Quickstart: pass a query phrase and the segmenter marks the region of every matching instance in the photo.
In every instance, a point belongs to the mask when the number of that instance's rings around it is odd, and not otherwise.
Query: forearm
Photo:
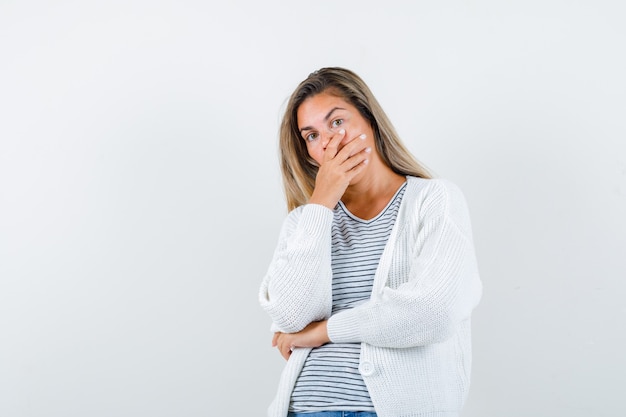
[[[328,323],[329,338],[334,342],[364,342],[375,346],[401,348],[426,345],[443,341],[450,337],[456,331],[458,324],[470,316],[481,295],[481,287],[471,242],[459,235],[456,245],[448,251],[441,251],[426,267],[417,261],[409,271],[404,283],[397,288],[385,287],[380,294],[374,294],[371,300],[353,309],[343,311],[332,316]]]
[[[321,321],[313,322],[308,325],[301,331],[294,333],[285,333],[279,332],[275,333],[272,342],[272,346],[278,348],[284,358],[288,359],[291,353],[294,348],[311,348],[318,347],[330,342],[327,330],[327,323],[326,319]]]
[[[272,319],[275,329],[291,333],[302,330],[309,323],[327,318],[330,312],[331,299],[330,230],[332,223],[332,212],[320,206],[308,205],[303,208],[296,218],[288,219],[272,261],[260,289],[260,303]]]

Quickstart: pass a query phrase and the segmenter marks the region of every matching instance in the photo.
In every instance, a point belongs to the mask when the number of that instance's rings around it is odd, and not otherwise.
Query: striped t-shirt
[[[369,220],[362,220],[351,214],[344,205],[340,202],[334,212],[332,231],[332,314],[351,308],[369,299],[372,289],[375,271],[396,219],[402,197],[406,186],[406,181],[398,190],[385,208],[375,217]],[[360,343],[329,343],[320,347],[312,349],[295,384],[291,399],[290,411],[297,412],[332,411],[375,411],[366,386],[358,370],[360,351]]]

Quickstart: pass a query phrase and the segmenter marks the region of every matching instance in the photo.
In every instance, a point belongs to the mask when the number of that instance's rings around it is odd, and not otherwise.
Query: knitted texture
[[[469,216],[463,195],[454,184],[443,180],[430,180],[408,177],[406,190],[394,228],[379,263],[370,300],[352,309],[341,311],[331,317],[331,232],[333,213],[326,207],[309,204],[295,209],[286,217],[273,259],[261,285],[260,302],[272,319],[272,331],[297,332],[313,321],[328,319],[328,333],[332,342],[361,343],[360,370],[379,417],[449,417],[458,415],[467,396],[471,361],[470,315],[480,298],[482,289],[474,253]],[[287,415],[291,391],[310,349],[295,349],[283,371],[277,395],[269,410],[269,417],[283,417]]]

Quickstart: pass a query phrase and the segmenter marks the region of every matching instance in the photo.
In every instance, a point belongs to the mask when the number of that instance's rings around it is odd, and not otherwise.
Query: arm
[[[352,139],[339,150],[339,146],[347,133],[342,128],[337,134],[332,136],[324,151],[315,182],[315,187],[309,203],[291,212],[286,221],[273,260],[261,286],[260,297],[261,306],[270,314],[273,321],[272,330],[284,333],[298,333],[310,323],[328,318],[332,308],[331,236],[333,209],[345,191],[351,180],[365,168],[369,151],[364,142],[365,136],[361,135]]]
[[[400,348],[425,345],[445,340],[454,334],[457,324],[469,317],[481,294],[481,285],[478,275],[467,209],[460,191],[450,184],[438,182],[406,222],[412,222],[398,239],[391,268],[392,274],[389,278],[392,282],[399,281],[403,284],[386,286],[369,301],[353,309],[340,312],[328,319],[328,336],[332,342],[365,342],[375,346]]]
[[[331,232],[333,213],[328,208],[314,204],[308,204],[291,212],[283,225],[274,257],[262,282],[259,295],[260,303],[270,316],[273,322],[272,330],[288,333],[298,332],[311,322],[326,319],[331,313]]]
[[[327,320],[312,322],[301,331],[296,333],[286,333],[276,332],[272,340],[272,346],[277,347],[283,358],[287,360],[290,356],[293,348],[299,347],[312,348],[321,346],[329,342],[327,327]]]

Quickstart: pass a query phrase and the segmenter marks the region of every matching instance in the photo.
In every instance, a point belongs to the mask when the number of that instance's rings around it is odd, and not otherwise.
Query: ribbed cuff
[[[333,215],[333,211],[325,206],[317,204],[308,204],[303,207],[301,218],[301,225],[308,234],[313,235],[320,235],[328,232],[328,228],[332,226]]]
[[[336,314],[329,318],[327,325],[327,330],[329,338],[333,343],[357,343],[361,342],[357,317],[354,313],[354,309],[350,309]]]

